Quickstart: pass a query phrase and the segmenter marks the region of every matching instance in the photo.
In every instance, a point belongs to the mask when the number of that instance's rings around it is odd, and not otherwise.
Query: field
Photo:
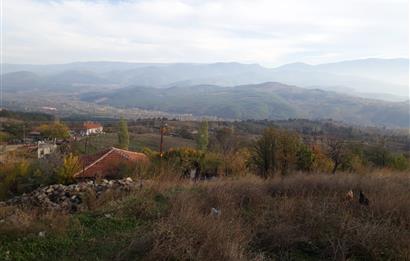
[[[336,175],[322,174],[295,174],[284,177],[276,177],[266,180],[253,176],[222,178],[212,181],[192,183],[188,181],[163,179],[152,180],[137,191],[120,195],[109,194],[102,198],[88,201],[89,211],[72,215],[11,207],[0,207],[0,260],[192,260],[408,260],[410,256],[410,182],[407,174],[380,171],[365,175],[340,173]],[[359,204],[357,194],[361,189],[370,200],[369,206]],[[346,193],[352,189],[355,194],[353,202],[345,201]]]
[[[160,134],[148,133],[139,134],[131,133],[130,138],[129,149],[133,151],[140,151],[145,148],[149,148],[153,150],[158,150],[160,141]],[[110,147],[118,146],[118,138],[116,133],[106,133],[106,134],[95,136],[91,136],[88,138],[87,149],[87,154],[93,154]],[[182,147],[195,147],[195,141],[178,137],[164,136],[164,150],[167,150],[171,148]],[[73,150],[78,152],[82,154],[85,153],[85,145],[86,139],[84,138],[72,144]]]

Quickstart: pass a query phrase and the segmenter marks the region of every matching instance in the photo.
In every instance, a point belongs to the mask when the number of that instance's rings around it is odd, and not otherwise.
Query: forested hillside
[[[272,82],[262,84],[237,86],[233,88],[229,88],[210,85],[201,85],[189,87],[174,87],[163,89],[144,87],[129,87],[110,92],[83,94],[82,100],[121,107],[131,107],[180,113],[191,113],[198,115],[216,116],[229,119],[277,119],[298,118],[319,119],[330,118],[356,124],[398,127],[409,127],[409,111],[407,102],[385,102],[376,100],[364,99],[317,89],[307,89]]]

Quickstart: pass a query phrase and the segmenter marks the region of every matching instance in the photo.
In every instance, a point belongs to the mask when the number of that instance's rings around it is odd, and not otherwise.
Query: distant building
[[[103,132],[103,126],[100,124],[95,122],[87,121],[86,123],[85,121],[80,131],[80,135],[85,136],[87,136],[93,134],[98,134]]]
[[[46,157],[46,156],[51,154],[55,152],[57,148],[55,141],[52,143],[48,143],[43,141],[38,141],[37,146],[37,158],[40,159]]]
[[[48,111],[57,111],[57,108],[53,107],[44,106],[40,108],[43,110]]]
[[[30,133],[29,131],[28,138],[28,143],[32,143],[37,142],[43,139],[42,138],[42,137],[40,132],[36,131],[31,131]]]
[[[74,178],[79,179],[111,178],[118,178],[120,173],[122,169],[126,168],[131,169],[140,163],[148,162],[148,158],[145,154],[116,148],[113,147],[92,156],[83,156],[81,159],[83,166],[82,170],[74,174]]]

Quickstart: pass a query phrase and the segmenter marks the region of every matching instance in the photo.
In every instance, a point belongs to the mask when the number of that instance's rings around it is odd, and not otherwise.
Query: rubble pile
[[[99,182],[93,181],[87,181],[69,185],[67,186],[60,184],[56,184],[36,189],[30,193],[15,197],[5,202],[8,205],[19,205],[36,206],[45,209],[50,209],[74,212],[86,208],[85,199],[91,193],[96,196],[96,198],[100,197],[103,193],[110,190],[113,191],[129,191],[135,188],[136,184],[130,177],[125,179],[117,180],[108,180],[104,179]]]

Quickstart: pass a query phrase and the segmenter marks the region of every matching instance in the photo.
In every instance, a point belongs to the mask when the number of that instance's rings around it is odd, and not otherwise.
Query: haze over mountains
[[[201,85],[185,87],[156,88],[142,87],[130,87],[103,93],[86,93],[81,98],[86,101],[125,108],[139,107],[139,108],[177,113],[191,113],[195,115],[210,115],[230,119],[273,119],[271,120],[294,118],[321,119],[330,118],[351,123],[363,125],[385,125],[395,127],[409,127],[409,111],[408,102],[388,102],[369,100],[317,89],[307,89],[274,82],[253,85],[243,85],[230,88],[211,85]]]
[[[160,64],[138,63],[108,62],[81,62],[53,65],[29,65],[7,64],[3,65],[3,80],[6,91],[15,91],[31,89],[49,89],[57,91],[57,88],[72,90],[81,89],[85,86],[109,86],[122,87],[134,85],[161,88],[176,86],[187,86],[203,84],[209,84],[221,86],[232,86],[273,81],[308,88],[316,88],[335,91],[357,96],[398,101],[406,100],[409,96],[409,59],[364,59],[316,65],[310,65],[302,63],[288,64],[274,68],[268,68],[255,64],[225,63],[201,64]]]
[[[82,62],[53,65],[27,65],[7,64],[3,65],[3,91],[10,93],[30,93],[41,91],[88,102],[124,108],[137,108],[177,113],[184,113],[233,119],[277,119],[298,118],[321,119],[326,118],[364,125],[382,125],[394,127],[409,127],[409,88],[408,83],[409,59],[366,59],[316,65],[300,63],[288,64],[271,69],[255,64],[226,63],[196,64],[183,63],[179,64],[161,64],[112,62]],[[36,96],[29,94],[30,99]]]

